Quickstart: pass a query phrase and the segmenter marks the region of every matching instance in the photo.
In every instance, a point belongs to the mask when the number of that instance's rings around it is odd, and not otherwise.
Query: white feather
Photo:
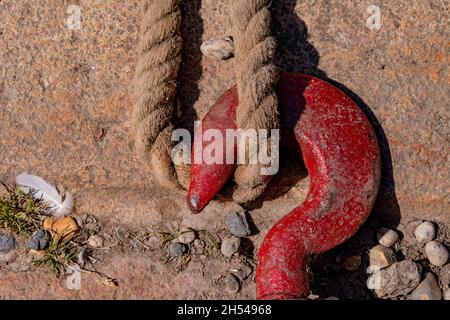
[[[66,191],[64,199],[60,192],[57,189],[57,188],[40,177],[26,173],[24,173],[16,177],[16,184],[20,186],[21,190],[26,193],[31,193],[35,199],[41,199],[48,205],[54,216],[58,217],[72,213],[73,207],[73,196],[70,192]]]

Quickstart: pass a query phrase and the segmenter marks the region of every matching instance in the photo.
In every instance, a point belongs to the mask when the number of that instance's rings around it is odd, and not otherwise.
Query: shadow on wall
[[[381,225],[393,228],[397,227],[400,221],[401,215],[395,192],[395,185],[390,147],[382,126],[368,105],[354,92],[341,83],[329,78],[325,72],[319,69],[320,54],[308,40],[308,29],[305,23],[298,16],[295,11],[295,6],[298,0],[281,0],[272,2],[272,29],[278,45],[276,56],[276,64],[282,70],[302,73],[315,76],[332,84],[341,90],[355,101],[370,121],[376,133],[380,148],[382,169],[380,190],[372,214],[367,222],[355,236],[346,243],[317,258],[311,269],[321,270],[318,274],[313,274],[314,283],[313,287],[319,295],[324,296],[334,295],[343,298],[357,298],[361,299],[370,298],[370,294],[365,285],[367,275],[364,268],[351,275],[347,274],[342,277],[338,276],[343,273],[332,268],[341,268],[336,264],[335,257],[344,251],[357,251],[372,245],[375,235],[376,227]]]
[[[188,1],[181,1],[182,20],[181,33],[183,39],[182,60],[178,77],[177,95],[179,107],[182,111],[182,115],[179,123],[180,127],[185,128],[191,132],[193,132],[194,121],[197,120],[197,114],[194,108],[194,104],[198,100],[200,92],[198,83],[202,75],[202,55],[200,48],[204,31],[204,24],[200,12],[202,0],[190,0]]]

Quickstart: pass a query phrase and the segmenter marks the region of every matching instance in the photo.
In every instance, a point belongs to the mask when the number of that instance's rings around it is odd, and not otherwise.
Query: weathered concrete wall
[[[138,0],[79,1],[33,0],[0,0],[0,180],[10,181],[20,172],[28,170],[65,185],[76,193],[76,210],[80,213],[88,212],[113,221],[137,227],[164,222],[170,223],[180,222],[199,228],[220,225],[220,216],[234,208],[235,204],[215,202],[200,216],[192,217],[186,208],[183,194],[162,190],[155,185],[149,172],[136,161],[129,136],[130,89],[136,57],[136,48],[139,23]],[[274,31],[280,46],[276,61],[281,68],[300,71],[332,80],[355,99],[368,115],[377,130],[383,154],[383,186],[375,211],[380,217],[395,221],[414,217],[450,223],[449,196],[450,181],[449,166],[449,137],[448,10],[444,1],[377,0],[376,4],[381,8],[382,20],[381,30],[369,30],[366,24],[370,14],[366,11],[373,1],[274,0]],[[233,61],[216,62],[202,57],[199,48],[202,40],[217,35],[227,34],[230,26],[227,8],[228,1],[204,0],[184,1],[184,61],[180,78],[179,97],[186,114],[186,122],[203,115],[224,90],[233,83]],[[263,236],[276,219],[298,204],[307,191],[308,183],[301,171],[290,163],[287,174],[276,180],[264,200],[251,214],[261,233],[254,240],[257,249]],[[81,7],[82,25],[81,30],[67,30],[68,6],[74,4]],[[12,274],[4,276],[14,289],[20,281],[39,281],[30,274],[27,279]],[[164,292],[153,291],[154,297],[173,297],[168,284]],[[13,291],[3,292],[4,296],[15,296]],[[38,297],[46,294],[35,292],[28,295]]]
[[[150,172],[145,171],[135,160],[128,135],[130,104],[129,92],[136,56],[135,52],[138,27],[138,1],[20,1],[2,0],[0,4],[0,113],[1,117],[0,146],[0,178],[8,180],[22,170],[29,170],[64,183],[80,193],[78,204],[83,205],[84,196],[100,188],[118,191],[130,188],[138,190],[152,185]],[[330,78],[350,91],[371,117],[380,135],[384,157],[384,182],[380,204],[388,202],[388,206],[379,207],[382,214],[414,216],[449,221],[449,123],[448,32],[444,1],[377,1],[382,13],[381,30],[370,30],[366,25],[370,1],[303,1],[285,0],[274,3],[274,26],[280,46],[278,57],[280,67]],[[190,117],[202,115],[219,95],[233,82],[233,61],[217,62],[200,57],[199,46],[202,39],[227,32],[229,22],[226,1],[197,0],[185,2],[185,57],[180,88],[180,99]],[[68,30],[66,25],[69,14],[65,11],[73,3],[81,6],[82,30]],[[141,207],[140,201],[126,205]],[[117,206],[113,196],[109,207]],[[88,210],[97,211],[93,202]]]

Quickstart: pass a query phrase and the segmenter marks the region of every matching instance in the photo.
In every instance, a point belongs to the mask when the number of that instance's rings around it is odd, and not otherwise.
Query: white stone
[[[182,228],[179,233],[178,240],[180,243],[187,244],[191,244],[196,238],[196,236],[195,231],[189,228]]]
[[[89,246],[96,248],[100,248],[104,246],[104,240],[101,236],[97,235],[94,235],[90,236],[87,242]]]
[[[234,55],[234,46],[233,39],[228,36],[222,36],[218,37],[212,38],[202,43],[200,49],[203,54],[208,57],[223,60],[230,58]]]
[[[72,290],[80,290],[81,288],[81,271],[77,268],[73,267],[69,267],[67,270],[66,285],[67,289]]]
[[[415,236],[417,241],[424,243],[424,242],[428,242],[432,240],[436,237],[436,233],[435,226],[434,224],[428,221],[426,221],[421,224],[415,229]]]
[[[431,241],[426,244],[425,249],[425,253],[430,263],[436,266],[442,266],[446,264],[449,258],[449,252],[447,248],[441,243],[436,241]]]
[[[386,247],[392,247],[399,239],[399,234],[394,230],[386,228],[380,228],[377,232],[377,239],[380,244]]]

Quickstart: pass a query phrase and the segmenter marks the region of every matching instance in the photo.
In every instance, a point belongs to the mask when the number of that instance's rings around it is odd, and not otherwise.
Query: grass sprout
[[[11,187],[0,181],[0,183],[7,192],[4,194],[0,194],[0,228],[3,228],[17,234],[26,235],[30,234],[39,228],[41,221],[40,217],[43,213],[45,206],[41,200],[37,200],[32,197],[32,195],[24,193],[19,187]]]
[[[53,237],[50,242],[48,246],[43,253],[43,257],[37,260],[33,261],[33,266],[40,267],[47,266],[58,278],[61,274],[61,272],[66,270],[66,266],[70,265],[71,263],[75,263],[78,252],[77,248],[69,242],[65,241],[60,237]]]

